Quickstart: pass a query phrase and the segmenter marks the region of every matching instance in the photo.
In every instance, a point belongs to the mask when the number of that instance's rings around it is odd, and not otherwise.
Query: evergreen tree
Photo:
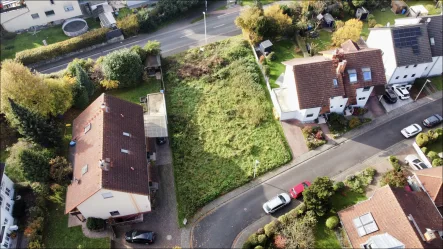
[[[95,87],[89,78],[87,73],[81,66],[77,64],[76,67],[76,84],[82,86],[86,89],[87,92],[89,97],[90,97],[94,94],[95,90]]]
[[[18,132],[26,138],[32,140],[40,145],[52,147],[60,143],[62,139],[60,126],[58,124],[52,117],[46,119],[38,114],[27,109],[15,103],[12,99],[8,99],[10,103],[11,109],[13,114],[18,121]]]
[[[49,160],[52,154],[47,150],[38,150],[31,149],[25,150],[20,154],[21,167],[22,165],[24,175],[27,181],[32,182],[47,182],[49,178],[49,170],[50,172]]]

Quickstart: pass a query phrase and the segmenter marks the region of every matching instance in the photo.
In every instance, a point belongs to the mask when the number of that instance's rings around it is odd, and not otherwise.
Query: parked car
[[[291,200],[290,196],[286,193],[281,193],[272,199],[267,202],[263,204],[263,208],[266,213],[268,214],[272,213],[286,205],[290,203],[291,201]]]
[[[131,230],[132,231],[126,232],[125,236],[125,240],[130,243],[149,244],[150,244],[154,243],[156,235],[155,233],[151,231]]]
[[[157,137],[156,140],[157,145],[162,145],[166,143],[167,142],[166,137]]]
[[[427,118],[423,121],[423,125],[426,127],[430,128],[435,126],[439,124],[443,121],[443,119],[438,113]]]
[[[295,199],[300,197],[301,196],[303,191],[311,185],[309,181],[303,181],[303,182],[297,185],[292,188],[291,188],[289,192],[291,197]]]
[[[386,103],[390,103],[392,104],[397,102],[398,97],[392,89],[386,89],[385,94],[383,96],[384,100],[385,98]]]
[[[392,87],[392,91],[393,89],[394,91],[398,96],[401,100],[409,99],[410,98],[409,91],[404,87]]]
[[[417,156],[413,155],[407,155],[405,159],[407,165],[409,165],[415,170],[419,170],[428,168],[428,166],[420,160]]]
[[[417,124],[413,124],[401,130],[401,133],[406,137],[404,138],[409,138],[416,135],[422,131],[422,129],[420,125]]]

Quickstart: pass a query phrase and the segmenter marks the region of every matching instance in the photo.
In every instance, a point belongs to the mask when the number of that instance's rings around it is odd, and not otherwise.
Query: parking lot
[[[383,97],[380,102],[381,102],[383,106],[388,113],[395,109],[407,104],[408,104],[414,101],[412,100],[414,99],[410,98],[405,100],[398,99],[396,103],[387,103]]]

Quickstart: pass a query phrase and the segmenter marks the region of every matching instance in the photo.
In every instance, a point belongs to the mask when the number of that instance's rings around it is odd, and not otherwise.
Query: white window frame
[[[434,37],[431,37],[430,39],[430,43],[433,47],[435,45],[435,41]]]
[[[124,153],[129,154],[129,150],[125,149],[121,149],[121,152]]]
[[[105,193],[102,193],[103,200],[104,199],[113,198],[114,197],[112,193],[113,192],[109,192]]]
[[[338,87],[338,79],[334,78],[333,81],[333,85],[334,87]]]
[[[39,19],[40,18],[38,13],[33,13],[35,14],[31,14],[32,19]],[[35,15],[36,15],[36,16],[35,17]]]
[[[66,5],[68,6],[64,6],[64,8],[65,12],[69,12],[74,10],[74,9],[73,5]]]
[[[45,11],[45,15],[48,17],[53,16],[55,15],[55,11],[54,10],[47,10],[49,11]],[[47,12],[51,12],[51,11],[54,13],[49,15],[48,16]]]
[[[358,79],[357,73],[355,69],[349,69],[348,71],[350,83],[353,84],[351,83],[355,83],[359,80]]]
[[[88,164],[87,164],[83,166],[82,169],[82,175],[86,174],[88,171]]]
[[[364,68],[362,68],[363,76],[364,81],[370,81],[372,80],[372,76],[371,69],[368,67]],[[366,76],[368,76],[367,73],[369,73],[369,77]]]
[[[89,131],[91,130],[92,126],[91,122],[90,124],[89,122],[88,125],[84,127],[84,134],[85,134]]]
[[[131,134],[127,132],[123,132],[123,136],[131,137]]]

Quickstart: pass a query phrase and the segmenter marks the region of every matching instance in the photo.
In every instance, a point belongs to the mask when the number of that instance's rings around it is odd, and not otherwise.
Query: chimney
[[[105,102],[103,102],[100,107],[103,111],[109,112],[109,108],[107,107]]]
[[[344,60],[340,62],[339,62],[337,67],[336,70],[337,75],[339,74],[343,74],[347,64],[347,62],[348,61]]]
[[[428,242],[429,242],[435,239],[436,238],[435,231],[428,228],[426,228],[426,233],[424,235],[425,240]]]
[[[99,161],[99,167],[104,171],[109,171],[109,162],[105,161],[101,159]]]

